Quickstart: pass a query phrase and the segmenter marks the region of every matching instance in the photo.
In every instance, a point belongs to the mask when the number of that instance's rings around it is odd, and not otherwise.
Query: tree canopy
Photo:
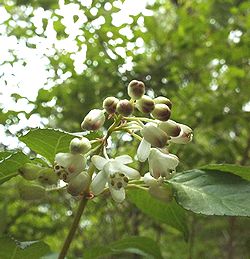
[[[174,152],[182,159],[178,167],[179,172],[199,168],[188,177],[201,179],[195,183],[193,193],[200,189],[203,176],[213,183],[213,172],[217,170],[227,172],[228,180],[220,179],[225,188],[232,182],[249,181],[250,120],[249,71],[250,41],[249,33],[250,21],[250,2],[243,0],[203,0],[187,1],[175,0],[143,1],[139,4],[132,1],[74,0],[51,1],[45,0],[3,0],[0,10],[1,53],[0,62],[0,128],[3,139],[1,145],[1,161],[10,155],[10,143],[3,138],[24,135],[20,139],[26,144],[24,132],[34,127],[59,128],[69,133],[81,131],[80,123],[89,110],[100,107],[105,97],[127,98],[125,89],[132,79],[144,81],[149,97],[166,96],[173,102],[172,118],[191,126],[194,131],[194,139],[189,145],[173,147]],[[136,254],[158,258],[184,258],[245,258],[249,257],[249,219],[221,216],[208,217],[189,213],[177,223],[167,221],[169,211],[160,210],[156,217],[149,206],[141,210],[140,190],[131,190],[128,201],[118,206],[109,200],[109,195],[99,198],[88,207],[85,218],[81,222],[69,258],[82,257],[83,246],[88,248],[84,258],[99,258],[97,246],[104,247],[107,255],[125,252],[124,258],[128,258],[128,236],[141,236],[133,239],[134,251],[145,251]],[[20,241],[43,240],[41,250],[48,244],[52,252],[58,252],[76,207],[76,201],[62,191],[58,193],[51,192],[51,196],[44,200],[29,203],[16,199],[15,185],[18,179],[14,178],[1,186],[0,223],[0,234],[11,236]],[[135,154],[131,142],[121,137],[111,154]],[[189,210],[190,203],[182,195],[184,187],[179,184],[187,176],[183,174],[173,181],[183,206]],[[201,200],[194,195],[189,198],[200,204],[197,212],[207,215],[206,208],[210,206],[209,199]],[[25,161],[20,151],[24,146],[16,143],[15,161]],[[214,194],[220,195],[220,186],[215,190],[204,187],[208,196]],[[34,157],[41,145],[37,144],[33,149],[24,151]],[[233,204],[227,204],[225,200],[217,200],[217,204],[224,203],[229,215]],[[5,239],[0,245],[15,246],[10,239]],[[57,141],[60,133],[54,131],[48,134]],[[18,246],[16,258],[26,258]],[[233,164],[237,169],[230,167],[215,167],[219,164]],[[141,165],[140,171],[145,173],[149,170],[146,165]],[[183,208],[178,207],[175,213],[185,214]],[[147,194],[146,200],[150,205],[152,197]],[[26,81],[20,81],[22,73],[26,75]],[[202,170],[213,171],[210,175],[204,174]],[[184,241],[189,231],[189,243]],[[9,159],[8,168],[15,164]],[[67,134],[65,144],[71,140]],[[28,247],[31,251],[37,242]],[[240,196],[239,201],[243,201],[245,196]],[[150,243],[149,236],[156,243]],[[235,188],[230,195],[237,193]],[[157,246],[162,249],[159,255]],[[218,215],[224,215],[224,213],[212,213]],[[152,250],[146,250],[151,244]],[[61,150],[66,149],[62,143]]]

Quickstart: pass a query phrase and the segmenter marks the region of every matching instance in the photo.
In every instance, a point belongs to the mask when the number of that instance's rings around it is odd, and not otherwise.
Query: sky
[[[48,118],[41,118],[38,114],[34,114],[27,120],[24,112],[30,113],[35,107],[28,101],[35,101],[37,96],[38,90],[42,88],[48,89],[57,84],[61,84],[71,76],[70,72],[63,73],[59,71],[59,78],[55,81],[52,79],[56,72],[52,69],[47,69],[50,65],[49,56],[55,55],[55,49],[71,53],[71,57],[74,61],[75,71],[80,74],[88,67],[84,64],[86,57],[87,46],[83,44],[81,48],[76,44],[75,39],[82,33],[80,29],[87,19],[83,11],[87,8],[90,9],[91,14],[95,16],[98,12],[97,7],[91,7],[92,0],[81,0],[79,4],[72,3],[65,5],[64,0],[59,0],[59,8],[55,13],[63,17],[61,21],[66,28],[65,31],[69,38],[58,40],[53,25],[57,18],[52,16],[52,12],[42,8],[38,8],[34,10],[31,7],[22,9],[25,15],[35,14],[28,23],[21,20],[17,14],[11,17],[4,7],[0,5],[0,108],[3,108],[3,112],[10,110],[19,112],[18,117],[20,121],[17,123],[8,127],[8,130],[13,134],[27,127],[35,128],[42,127],[48,123]],[[112,14],[112,22],[114,26],[119,26],[124,23],[131,23],[131,16],[141,13],[145,16],[154,14],[146,8],[146,4],[153,4],[155,0],[125,0],[124,3],[118,0],[113,3],[120,11]],[[29,32],[33,23],[37,35],[28,39],[28,43],[36,45],[36,48],[29,48],[24,40],[19,40],[13,35],[7,35],[7,26],[3,23],[9,19],[12,18],[8,25],[13,26],[18,25]],[[16,138],[5,135],[5,126],[0,124],[0,143],[7,145],[9,149],[16,148],[19,144]],[[228,39],[236,44],[240,42],[242,31],[236,30],[228,34]],[[119,72],[123,73],[127,70],[132,70],[133,66],[132,57],[129,57],[126,64],[120,68]],[[106,21],[102,16],[93,22],[93,27],[99,27]],[[133,36],[128,26],[119,31],[128,38]],[[139,49],[139,51],[144,51],[142,38],[138,38],[135,44]],[[16,102],[11,94],[18,94],[24,97],[20,99]],[[48,19],[48,24],[44,32],[42,20],[44,18]],[[119,55],[124,56],[124,49],[118,47],[116,50]],[[250,111],[250,102],[243,106],[244,111]],[[108,1],[103,8],[109,10],[113,7]],[[78,15],[79,19],[75,23],[72,15]],[[128,39],[128,48],[134,48],[131,44]],[[11,64],[14,59],[13,54],[17,57],[17,61]],[[53,101],[47,105],[53,106],[56,103]],[[45,37],[39,35],[44,33]]]
[[[95,7],[91,7],[92,0],[81,0],[81,4],[69,4],[65,5],[64,0],[59,0],[59,8],[55,12],[62,17],[62,23],[67,27],[65,31],[69,34],[68,39],[58,40],[53,25],[57,17],[52,18],[52,12],[41,8],[34,10],[31,8],[26,8],[22,9],[26,16],[33,12],[34,16],[29,23],[20,20],[18,15],[11,17],[4,7],[0,5],[0,108],[3,108],[3,112],[10,110],[19,112],[18,117],[20,121],[17,123],[8,127],[8,130],[13,134],[26,127],[41,127],[49,121],[45,118],[40,118],[39,114],[33,114],[28,120],[22,111],[29,112],[35,107],[28,101],[35,101],[39,89],[43,88],[48,89],[57,84],[62,83],[71,76],[71,72],[62,73],[57,81],[52,80],[55,73],[53,69],[47,69],[49,65],[49,60],[47,56],[53,56],[55,53],[55,48],[62,51],[70,52],[76,69],[76,73],[83,73],[86,66],[84,62],[86,58],[86,46],[79,49],[74,39],[81,34],[80,26],[87,21],[84,11],[85,8],[90,8],[91,14],[95,16],[99,10]],[[123,2],[115,0],[114,5],[121,10],[112,15],[112,22],[114,26],[119,26],[124,23],[128,23],[132,22],[130,16],[141,13],[144,15],[152,15],[151,11],[146,9],[146,5],[155,2],[151,0],[143,0],[137,1],[131,0],[127,0]],[[29,30],[32,24],[36,27],[35,31],[38,35],[44,33],[45,37],[35,36],[29,39],[29,43],[36,44],[36,48],[29,48],[24,40],[18,40],[14,35],[7,35],[7,28],[4,22],[11,18],[9,25],[13,26],[18,25],[23,28]],[[10,137],[5,134],[5,126],[0,124],[0,143],[7,145],[10,150],[20,145],[15,137]],[[94,21],[93,26],[99,28],[106,20],[101,18]],[[42,18],[48,18],[48,24],[45,31],[43,30]],[[16,102],[11,94],[17,94],[25,97],[20,99]],[[123,69],[132,69],[131,60],[129,60]],[[107,2],[104,7],[107,11],[112,8],[111,4]],[[129,36],[130,30],[125,28],[121,32]],[[143,42],[139,39],[136,43],[138,47],[143,47]],[[76,14],[79,18],[75,24],[72,16]],[[124,55],[123,49],[118,50],[120,56]],[[16,55],[18,60],[11,64],[14,59],[13,54]],[[51,105],[54,105],[53,100]]]

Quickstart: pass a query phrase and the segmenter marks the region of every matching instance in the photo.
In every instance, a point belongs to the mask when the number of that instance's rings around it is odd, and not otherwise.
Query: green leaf
[[[129,200],[133,203],[143,212],[155,220],[159,222],[167,224],[182,232],[187,239],[188,233],[188,229],[186,223],[187,222],[185,212],[175,201],[173,201],[166,203],[157,199],[153,197],[145,190],[137,188],[130,188],[127,193]]]
[[[6,158],[12,154],[11,152],[7,151],[2,151],[4,152],[0,152],[0,161]]]
[[[54,162],[55,155],[60,152],[69,152],[69,144],[70,142],[75,136],[72,134],[58,130],[50,129],[36,129],[29,131],[26,135],[19,137],[19,140],[25,143],[30,149],[46,158],[46,159],[52,163]]]
[[[155,258],[159,259],[163,258],[161,254],[160,249],[155,241],[149,238],[143,237],[139,237],[133,236],[135,237],[131,237],[118,241],[117,241],[105,246],[101,246],[90,248],[85,250],[84,257],[86,259],[90,259],[101,258],[104,256],[118,254],[126,253],[130,253],[140,255],[144,257],[142,258]]]
[[[32,258],[35,259],[42,258],[40,257],[47,254],[51,251],[49,247],[46,243],[38,241],[24,242],[18,242],[8,237],[0,237],[0,258],[22,259]]]
[[[246,180],[250,181],[250,167],[243,166],[232,164],[209,164],[211,165],[206,165],[201,168],[202,170],[209,171],[207,170],[216,171],[230,173],[237,175]]]
[[[44,157],[51,163],[53,163],[56,154],[60,152],[64,153],[69,152],[69,145],[71,140],[75,137],[79,137],[84,136],[90,139],[98,138],[101,136],[99,132],[89,132],[69,133],[61,130],[55,129],[34,129],[29,131],[26,135],[19,137],[19,140],[25,143],[31,150]]]
[[[18,168],[22,166],[24,164],[30,162],[29,158],[24,154],[22,152],[18,152],[8,156],[3,160],[0,163],[0,184],[2,184],[7,181],[11,179],[13,177],[18,175],[18,171],[17,173]]]
[[[244,180],[239,177],[232,174],[222,174],[217,171],[212,171],[208,172],[195,169],[178,174],[168,181],[176,191],[176,199],[178,203],[186,209],[198,213],[209,215],[218,215],[241,216],[250,216],[250,184],[248,181]]]

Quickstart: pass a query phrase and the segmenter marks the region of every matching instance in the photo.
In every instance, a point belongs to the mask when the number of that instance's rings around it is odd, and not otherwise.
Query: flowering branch
[[[19,169],[20,174],[27,180],[33,180],[38,178],[40,182],[52,185],[56,185],[59,179],[67,184],[65,188],[70,195],[80,198],[80,203],[71,227],[60,252],[59,259],[65,258],[79,224],[80,220],[89,198],[101,195],[109,191],[114,200],[119,203],[123,202],[126,196],[125,189],[134,187],[149,191],[150,195],[165,201],[169,201],[172,197],[172,190],[167,187],[166,181],[174,176],[177,167],[179,163],[179,158],[175,155],[169,152],[169,143],[186,144],[192,140],[192,129],[187,126],[174,121],[170,120],[172,105],[171,101],[167,97],[160,96],[153,99],[145,94],[145,86],[143,82],[134,80],[129,83],[127,90],[130,100],[125,99],[121,100],[115,97],[107,97],[103,102],[103,109],[93,109],[85,116],[81,124],[81,128],[85,131],[95,131],[104,128],[106,120],[112,120],[112,125],[106,130],[106,134],[102,138],[96,139],[90,139],[83,133],[74,133],[75,137],[71,140],[68,153],[56,153],[55,158],[54,167],[45,169],[30,163]],[[140,142],[137,151],[137,160],[144,162],[148,159],[149,172],[143,175],[137,170],[127,165],[135,161],[128,155],[122,155],[112,158],[108,156],[107,147],[108,140],[113,132],[124,133],[129,133],[132,137]],[[30,199],[30,192],[36,199],[40,198],[45,194],[46,190],[40,186],[25,185],[21,190],[22,197]],[[143,114],[143,116],[135,116],[138,112]],[[59,185],[54,191],[61,189]]]

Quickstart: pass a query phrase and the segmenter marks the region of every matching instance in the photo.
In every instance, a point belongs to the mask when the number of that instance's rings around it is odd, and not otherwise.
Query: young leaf
[[[21,152],[17,152],[8,156],[3,160],[0,163],[0,184],[1,184],[9,180],[13,177],[18,175],[18,171],[17,173],[18,168],[22,166],[24,164],[30,162],[29,158]]]
[[[244,180],[239,177],[232,174],[222,174],[217,171],[210,171],[208,172],[195,169],[178,174],[168,181],[176,191],[176,199],[178,203],[186,209],[198,213],[209,215],[247,216],[250,216],[250,184],[248,181]]]
[[[29,258],[38,259],[47,254],[51,251],[49,247],[46,243],[38,241],[24,242],[16,242],[12,239],[8,237],[0,237],[0,258],[22,259],[25,259]]]
[[[19,140],[23,142],[32,150],[38,154],[42,155],[43,156],[49,161],[53,164],[56,153],[63,152],[69,152],[69,144],[70,142],[75,136],[69,133],[58,130],[50,129],[33,129],[35,130],[30,130],[26,135],[19,137]]]
[[[90,259],[101,258],[104,256],[119,254],[126,253],[130,253],[140,255],[144,258],[156,258],[160,259],[163,258],[161,254],[160,249],[155,241],[149,238],[143,237],[139,237],[133,236],[135,237],[131,237],[118,241],[114,242],[108,245],[90,248],[85,250],[84,254],[84,258],[86,259]]]
[[[185,212],[175,201],[173,201],[166,203],[157,199],[153,197],[145,190],[140,189],[136,188],[130,188],[127,193],[129,200],[133,203],[143,212],[152,218],[159,222],[168,224],[183,233],[186,239],[188,235],[188,229],[186,223],[187,222]]]
[[[206,165],[201,168],[202,170],[209,171],[218,171],[222,172],[231,173],[237,175],[246,180],[250,181],[250,167],[237,165],[233,164],[209,164],[211,165]]]

